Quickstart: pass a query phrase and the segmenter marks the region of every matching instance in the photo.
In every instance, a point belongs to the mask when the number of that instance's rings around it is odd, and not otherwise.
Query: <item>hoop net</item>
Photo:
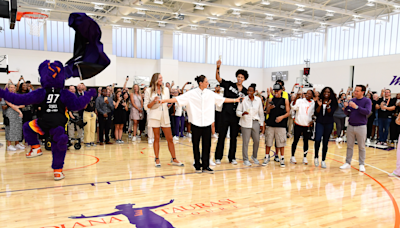
[[[21,17],[25,18],[26,23],[29,25],[30,29],[30,30],[29,34],[35,36],[39,37],[41,33],[41,30],[43,26],[46,22],[48,18],[48,15],[34,12],[27,12]]]

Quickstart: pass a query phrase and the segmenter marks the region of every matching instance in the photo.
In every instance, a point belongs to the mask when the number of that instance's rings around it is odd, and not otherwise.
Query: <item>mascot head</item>
[[[61,89],[64,88],[65,81],[64,68],[62,63],[58,61],[51,63],[48,59],[40,64],[39,69],[40,81],[43,88],[52,88],[52,87]]]

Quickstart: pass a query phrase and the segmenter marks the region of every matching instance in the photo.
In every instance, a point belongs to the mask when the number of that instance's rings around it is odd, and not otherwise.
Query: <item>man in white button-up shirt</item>
[[[241,98],[233,99],[224,98],[213,92],[207,89],[209,84],[207,79],[203,74],[195,79],[199,83],[199,88],[191,90],[178,97],[170,99],[162,100],[162,103],[173,103],[177,102],[181,106],[186,106],[188,114],[189,120],[192,126],[192,139],[194,158],[195,162],[194,167],[198,173],[204,172],[209,173],[215,173],[209,166],[209,160],[211,145],[211,126],[215,119],[215,105],[220,106],[224,103],[232,103],[239,102]],[[202,139],[202,161],[200,164],[200,151],[199,147],[200,139]]]

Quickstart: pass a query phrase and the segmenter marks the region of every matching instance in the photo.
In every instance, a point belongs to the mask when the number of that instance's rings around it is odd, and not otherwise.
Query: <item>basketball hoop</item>
[[[39,37],[41,32],[41,29],[46,22],[47,18],[48,20],[48,15],[36,12],[17,12],[17,21],[19,21],[22,19],[20,18],[25,18],[26,21],[30,28],[30,33],[28,34]]]

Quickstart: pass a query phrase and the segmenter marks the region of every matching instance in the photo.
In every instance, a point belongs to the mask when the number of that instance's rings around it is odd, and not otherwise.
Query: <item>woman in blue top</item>
[[[319,158],[318,154],[321,142],[321,138],[323,137],[322,160],[321,164],[321,168],[326,168],[326,164],[325,162],[326,156],[328,149],[328,144],[331,133],[333,129],[333,121],[334,123],[333,115],[338,107],[338,103],[335,95],[331,87],[325,87],[321,92],[315,106],[316,125],[315,148],[315,154],[314,163],[317,168],[319,165]]]

